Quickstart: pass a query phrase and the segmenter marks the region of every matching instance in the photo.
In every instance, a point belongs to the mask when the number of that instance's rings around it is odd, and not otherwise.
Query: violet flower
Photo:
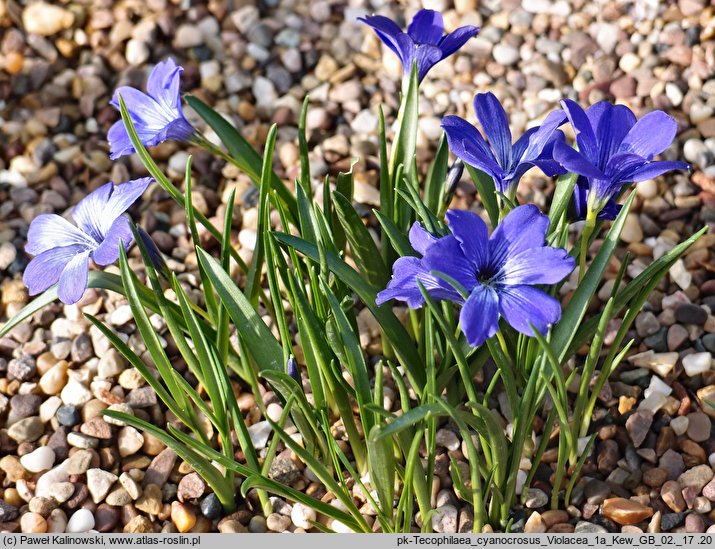
[[[450,150],[459,158],[493,178],[498,191],[513,198],[518,183],[523,174],[533,166],[538,166],[548,177],[566,172],[552,157],[553,144],[563,140],[563,134],[556,129],[567,120],[561,111],[552,112],[548,115],[541,126],[529,129],[513,144],[507,114],[495,95],[489,92],[475,95],[474,105],[476,114],[486,136],[488,143],[475,127],[460,117],[451,115],[442,118],[442,126],[447,136]]]
[[[574,259],[564,249],[545,246],[545,236],[550,221],[533,205],[522,205],[513,209],[489,236],[486,224],[476,213],[451,209],[446,215],[452,235],[437,239],[418,230],[420,251],[424,258],[401,258],[395,263],[393,278],[386,289],[378,294],[378,305],[390,298],[405,301],[413,308],[422,305],[417,279],[422,282],[427,292],[435,299],[446,299],[462,304],[460,324],[470,346],[479,346],[498,332],[500,316],[514,329],[526,335],[533,335],[532,326],[542,334],[561,317],[561,307],[557,300],[533,285],[554,284],[564,279],[575,267]],[[462,287],[458,291],[444,282],[448,277]]]
[[[77,227],[57,214],[42,214],[34,219],[29,228],[26,252],[35,256],[29,263],[24,273],[23,280],[32,296],[42,292],[58,282],[58,296],[63,303],[72,304],[80,300],[87,286],[90,258],[99,266],[111,265],[118,259],[120,243],[127,247],[133,238],[128,219],[122,215],[144,192],[153,180],[147,177],[116,185],[110,182],[102,186],[85,197],[73,208],[72,215]]]
[[[584,176],[588,181],[588,212],[592,215],[602,210],[620,191],[627,184],[647,180],[672,170],[688,170],[689,164],[677,161],[653,161],[654,157],[662,152],[672,143],[677,131],[677,122],[663,111],[652,111],[637,121],[635,115],[624,105],[613,105],[605,101],[594,104],[585,112],[575,101],[563,100],[561,104],[575,132],[578,152],[561,141],[554,145],[554,159],[568,170]]]
[[[119,95],[121,95],[142,144],[147,147],[153,146],[170,139],[182,141],[188,140],[194,133],[194,129],[184,116],[181,107],[180,76],[183,69],[170,58],[157,64],[148,77],[146,94],[132,87],[124,86],[116,90],[110,104],[119,111]],[[108,131],[108,140],[110,144],[110,158],[114,159],[135,152],[126,129],[122,120],[118,120]]]
[[[420,82],[434,65],[457,51],[471,38],[477,35],[479,28],[471,25],[461,27],[449,34],[444,35],[444,26],[442,14],[434,10],[422,9],[414,17],[406,33],[393,21],[385,16],[375,15],[357,19],[373,28],[380,40],[394,52],[402,61],[403,77],[409,78],[414,63],[417,63],[417,75]]]
[[[571,201],[569,205],[568,217],[575,222],[585,220],[588,212],[588,195],[590,187],[587,177],[579,176],[575,184]],[[611,196],[597,215],[597,219],[604,220],[615,220],[623,206],[616,202],[615,198]]]

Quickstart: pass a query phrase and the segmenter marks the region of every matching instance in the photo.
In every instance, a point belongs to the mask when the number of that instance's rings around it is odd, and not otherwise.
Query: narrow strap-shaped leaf
[[[445,188],[444,186],[449,166],[448,167],[449,150],[447,140],[443,132],[434,159],[429,166],[426,179],[423,199],[426,206],[434,215],[438,217],[443,203],[443,197],[445,194]]]
[[[553,195],[548,213],[550,220],[550,232],[553,232],[559,225],[562,217],[567,211],[568,206],[573,196],[574,187],[579,174],[569,173],[560,177],[557,182]]]
[[[404,165],[407,172],[411,170],[416,148],[416,144],[418,120],[419,86],[417,72],[417,63],[415,62],[412,67],[406,92],[402,98],[398,115],[398,125],[391,155],[390,172],[394,186],[397,180],[396,176],[397,166]]]
[[[383,238],[380,245],[384,248],[390,243],[401,257],[408,256],[413,256],[417,255],[410,243],[408,238],[401,232],[389,217],[379,210],[373,210],[374,215],[376,216],[382,228],[383,234],[389,239],[389,243]]]
[[[386,286],[390,278],[390,274],[381,258],[380,253],[372,237],[348,199],[337,191],[332,194],[336,213],[349,243],[355,262],[373,287],[382,288]]]
[[[217,134],[228,151],[230,156],[229,160],[245,173],[258,185],[260,180],[262,162],[260,155],[240,133],[221,115],[197,97],[189,95],[184,98],[188,105],[196,111]],[[272,185],[281,200],[285,204],[293,219],[297,219],[297,214],[294,196],[277,175],[272,171]]]
[[[299,185],[303,190],[306,196],[312,195],[312,189],[310,173],[310,165],[306,135],[306,126],[307,114],[309,103],[309,98],[307,95],[304,99],[301,111],[298,128],[298,142],[300,158],[300,177],[298,181]]]
[[[202,249],[197,249],[197,256],[211,278],[222,302],[226,308],[238,331],[248,347],[250,352],[260,369],[267,368],[282,371],[283,365],[283,353],[281,347],[269,329],[260,317],[246,297],[239,289],[223,269],[219,262]]]
[[[465,164],[467,170],[477,189],[480,200],[488,215],[493,228],[496,227],[499,221],[499,208],[497,200],[496,189],[494,180],[482,171],[468,164]]]

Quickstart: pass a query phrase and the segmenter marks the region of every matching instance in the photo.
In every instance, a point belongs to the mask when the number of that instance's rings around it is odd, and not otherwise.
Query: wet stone
[[[200,507],[201,511],[204,516],[210,520],[216,519],[220,516],[223,511],[221,504],[218,498],[215,493],[210,493],[205,497],[201,500]]]

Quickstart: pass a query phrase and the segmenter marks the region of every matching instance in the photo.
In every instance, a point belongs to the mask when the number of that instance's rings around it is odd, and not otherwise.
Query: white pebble
[[[646,398],[655,391],[667,396],[671,394],[673,388],[664,382],[657,376],[652,376],[650,384],[648,388],[644,392],[644,397]]]
[[[272,429],[268,421],[262,421],[248,427],[249,436],[255,449],[263,449],[266,445]]]
[[[50,447],[42,446],[29,453],[24,455],[20,459],[20,463],[27,471],[35,473],[51,469],[52,466],[55,460],[55,453]]]
[[[95,520],[91,510],[82,508],[76,511],[69,519],[66,529],[66,533],[82,533],[87,532],[93,528],[95,524]]]
[[[683,435],[687,430],[689,423],[689,419],[685,416],[677,416],[671,420],[670,425],[677,437],[678,436]]]
[[[689,377],[693,377],[708,371],[711,367],[712,361],[712,355],[708,352],[702,352],[700,353],[695,353],[685,356],[682,360],[683,366],[686,373]]]
[[[65,468],[66,460],[63,463],[43,474],[37,481],[35,492],[35,497],[50,497],[50,488],[54,483],[67,482],[69,479],[69,475]]]
[[[317,521],[317,516],[315,510],[301,503],[295,503],[291,511],[291,520],[296,527],[307,529],[312,527],[312,524],[308,521]]]
[[[657,391],[653,391],[650,395],[641,402],[638,407],[638,410],[649,410],[654,413],[658,411],[667,401],[667,396]]]

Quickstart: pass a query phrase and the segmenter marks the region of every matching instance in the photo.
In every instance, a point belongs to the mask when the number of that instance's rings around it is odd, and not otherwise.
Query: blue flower
[[[572,199],[569,205],[569,218],[574,221],[578,221],[585,220],[588,212],[588,195],[590,187],[588,179],[583,176],[579,176],[575,184]],[[623,206],[616,202],[615,198],[611,197],[597,215],[597,219],[604,220],[615,220]]]
[[[550,113],[540,127],[528,129],[513,145],[507,114],[493,93],[476,94],[474,102],[475,111],[489,144],[474,126],[458,116],[445,116],[442,121],[442,126],[447,136],[450,149],[456,156],[492,177],[498,190],[508,196],[513,196],[519,180],[524,173],[533,166],[537,166],[549,176],[565,173],[562,167],[552,159],[552,151],[555,143],[563,140],[563,134],[556,129],[567,120],[565,115],[559,111]]]
[[[36,256],[29,263],[24,273],[23,280],[32,295],[43,292],[59,281],[58,296],[63,303],[72,304],[80,300],[86,290],[90,258],[99,266],[111,265],[118,259],[120,243],[127,247],[133,238],[128,219],[122,215],[144,192],[154,179],[142,178],[117,185],[107,183],[88,195],[73,208],[72,215],[77,227],[57,214],[42,214],[34,219],[29,228],[26,252]]]
[[[585,111],[576,103],[570,100],[565,100],[561,103],[575,133],[578,152],[561,141],[554,145],[554,159],[569,171],[582,175],[588,180],[588,212],[600,212],[620,191],[624,185],[651,179],[668,171],[689,169],[688,163],[675,161],[653,161],[654,157],[662,152],[672,143],[677,131],[677,122],[662,111],[652,111],[637,121],[635,116],[626,106],[600,102],[595,104]]]
[[[414,17],[406,33],[392,20],[383,16],[376,15],[357,18],[371,27],[386,46],[387,46],[402,60],[403,76],[409,77],[413,64],[417,61],[418,80],[421,81],[430,69],[439,62],[457,51],[471,38],[477,35],[479,28],[472,26],[464,26],[445,36],[442,14],[434,10],[422,9]]]
[[[522,205],[513,209],[489,236],[486,224],[476,213],[451,209],[446,216],[452,234],[438,239],[429,234],[417,225],[412,227],[411,243],[423,257],[405,257],[398,259],[394,266],[393,278],[386,289],[378,294],[378,305],[389,299],[405,300],[412,309],[423,304],[417,281],[421,282],[429,294],[436,299],[453,301],[461,304],[460,325],[470,345],[479,346],[498,332],[500,316],[514,329],[526,335],[534,335],[530,325],[543,334],[560,319],[561,309],[558,301],[533,285],[559,283],[574,269],[575,261],[564,249],[545,246],[545,236],[550,221],[533,205]],[[460,284],[463,295],[439,276],[445,275]]]
[[[188,140],[194,133],[194,129],[184,116],[181,107],[180,76],[183,69],[170,58],[165,61],[157,64],[150,74],[147,83],[147,94],[128,86],[121,87],[116,90],[110,104],[119,110],[119,94],[124,101],[139,138],[145,147],[153,146],[170,139],[182,141]],[[118,120],[109,130],[108,139],[110,146],[110,158],[114,159],[135,152],[122,120]]]

